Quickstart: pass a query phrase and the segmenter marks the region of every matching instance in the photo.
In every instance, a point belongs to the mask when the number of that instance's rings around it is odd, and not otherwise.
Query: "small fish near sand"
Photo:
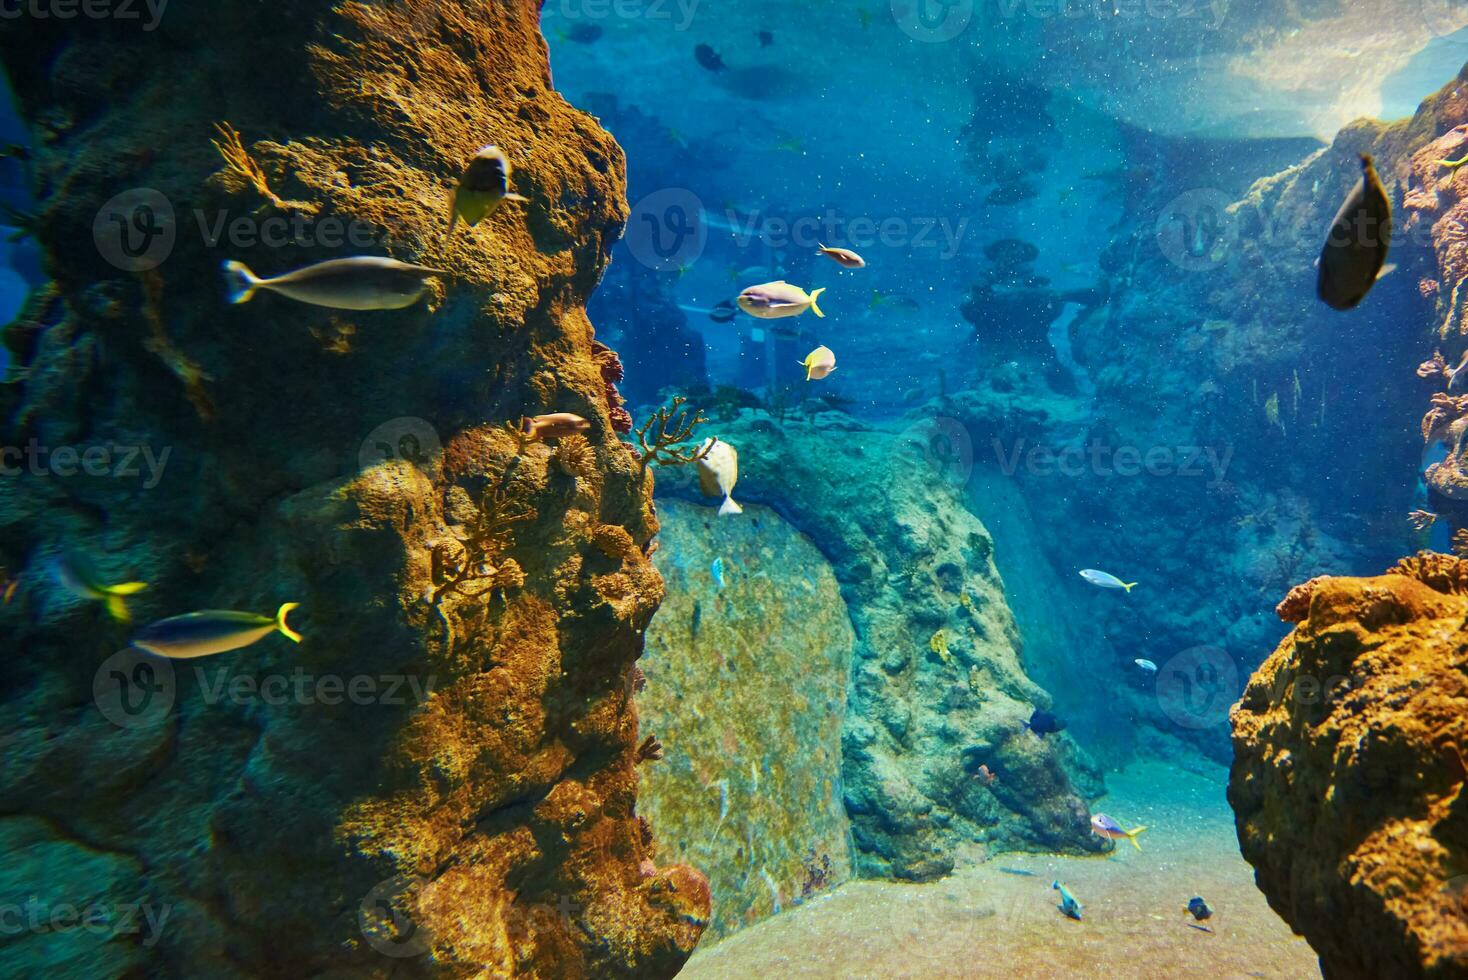
[[[268,290],[300,302],[322,307],[359,311],[402,309],[415,304],[429,291],[429,279],[451,275],[446,272],[382,257],[364,256],[325,261],[272,279],[259,279],[244,263],[229,261],[224,264],[230,304],[248,303],[258,290]]]
[[[461,217],[470,228],[494,214],[505,201],[528,203],[528,198],[509,191],[512,168],[508,157],[498,146],[489,145],[479,149],[464,171],[451,195],[449,231],[451,235]]]
[[[142,629],[132,638],[132,645],[153,654],[171,659],[192,659],[231,651],[250,646],[276,631],[296,643],[302,642],[303,637],[288,626],[286,618],[290,612],[299,607],[299,603],[284,603],[273,618],[253,613],[222,610],[207,610],[161,620]]]
[[[528,441],[542,441],[548,439],[559,439],[586,432],[591,428],[591,423],[583,417],[569,413],[557,413],[525,418],[522,422],[522,431]]]
[[[1199,924],[1212,918],[1214,911],[1201,896],[1194,896],[1184,908],[1184,913],[1192,916],[1195,921],[1186,924],[1194,929],[1212,934],[1214,930],[1208,926]]]
[[[726,71],[728,67],[717,52],[709,45],[704,42],[695,47],[694,52],[695,59],[699,65],[708,71],[715,73]]]
[[[1059,911],[1067,917],[1080,922],[1083,917],[1083,906],[1068,889],[1068,888],[1057,880],[1052,882],[1051,889],[1060,892],[1060,901],[1056,906]]]
[[[810,311],[820,318],[825,316],[816,303],[820,295],[825,291],[825,287],[809,292],[781,280],[746,288],[737,299],[738,306],[748,314],[761,319],[775,319],[798,316]]]
[[[146,590],[147,584],[143,582],[126,582],[110,585],[103,583],[95,570],[85,558],[76,554],[67,554],[56,560],[53,569],[57,581],[69,592],[78,598],[103,603],[110,617],[117,622],[129,622],[131,618],[125,599]]]
[[[974,777],[975,780],[986,786],[991,786],[997,781],[997,776],[989,768],[986,764],[980,766]]]
[[[1139,583],[1135,582],[1129,583],[1124,582],[1110,573],[1093,569],[1083,569],[1079,574],[1085,581],[1100,588],[1113,589],[1121,589],[1129,593]]]
[[[1325,304],[1338,311],[1350,311],[1358,306],[1384,272],[1392,238],[1392,206],[1369,155],[1361,155],[1362,177],[1345,200],[1333,221],[1318,261],[1317,294]]]
[[[821,380],[829,376],[836,368],[835,353],[825,346],[820,346],[813,350],[800,364],[806,369],[806,381]]]
[[[1022,722],[1022,726],[1040,737],[1050,734],[1056,734],[1062,731],[1067,727],[1065,722],[1050,711],[1036,708],[1028,721]]]
[[[1115,820],[1103,813],[1093,815],[1090,822],[1093,834],[1113,841],[1128,839],[1139,852],[1141,848],[1135,837],[1147,829],[1146,827],[1137,827],[1129,831],[1123,829]]]
[[[721,591],[725,588],[726,583],[724,562],[722,557],[716,557],[711,565],[711,578],[716,588]]]
[[[724,500],[718,513],[725,516],[743,513],[741,508],[732,497],[732,493],[738,479],[738,452],[733,446],[716,438],[710,438],[701,445],[697,460],[697,467],[701,490],[706,497],[724,496]]]
[[[860,269],[866,267],[866,262],[860,255],[849,249],[833,247],[827,247],[822,244],[818,249],[819,254],[825,255],[844,268],[849,269]]]

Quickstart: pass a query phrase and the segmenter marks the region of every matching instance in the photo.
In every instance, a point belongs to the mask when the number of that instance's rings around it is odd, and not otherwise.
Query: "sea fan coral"
[[[676,448],[681,444],[687,442],[698,427],[707,423],[708,419],[700,412],[679,411],[688,399],[681,396],[674,398],[669,407],[659,410],[635,433],[638,449],[636,456],[644,471],[653,463],[670,466],[682,466],[702,458],[706,451],[695,448]]]
[[[1413,578],[1435,590],[1447,594],[1468,595],[1468,560],[1450,555],[1424,551],[1400,561],[1388,572]]]

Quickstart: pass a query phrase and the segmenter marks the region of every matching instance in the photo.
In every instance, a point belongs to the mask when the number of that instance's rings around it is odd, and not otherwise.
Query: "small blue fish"
[[[1134,664],[1143,671],[1150,674],[1158,671],[1157,665],[1152,661],[1145,659],[1135,659]]]
[[[1211,908],[1201,896],[1194,896],[1185,908],[1185,911],[1193,916],[1196,921],[1205,921],[1213,916],[1213,911]]]
[[[1064,885],[1057,881],[1052,881],[1052,889],[1060,892],[1061,900],[1057,907],[1064,915],[1077,921],[1082,921],[1083,906]]]
[[[717,557],[713,562],[711,566],[711,573],[715,585],[719,590],[723,590],[725,586],[724,563],[722,557]]]

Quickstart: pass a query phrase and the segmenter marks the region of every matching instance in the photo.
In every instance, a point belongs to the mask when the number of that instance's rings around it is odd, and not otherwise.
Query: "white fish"
[[[449,275],[445,272],[384,257],[361,256],[325,261],[270,279],[260,279],[243,263],[232,261],[223,263],[231,304],[248,303],[258,290],[266,289],[303,303],[330,308],[362,311],[406,308],[419,301],[428,290],[428,278]]]
[[[857,269],[866,267],[864,259],[857,253],[849,249],[833,247],[829,248],[823,245],[819,245],[819,254],[823,254],[847,269]]]
[[[720,515],[742,514],[742,508],[732,499],[732,492],[738,480],[738,454],[733,446],[716,438],[710,438],[701,445],[697,464],[701,489],[704,495],[709,497],[724,496],[724,501],[719,510]]]
[[[781,280],[746,288],[737,299],[738,306],[751,316],[764,319],[775,319],[798,316],[809,310],[819,317],[826,316],[817,305],[818,298],[825,288],[819,288],[808,294],[805,290]]]
[[[1102,588],[1115,589],[1122,589],[1129,593],[1138,583],[1126,583],[1109,573],[1092,569],[1086,569],[1079,572],[1083,579],[1092,584]]]
[[[1156,673],[1158,669],[1157,665],[1153,662],[1149,660],[1140,658],[1133,661],[1135,665],[1147,673]]]
[[[836,369],[835,355],[832,350],[824,346],[819,346],[809,354],[805,360],[800,362],[807,372],[806,381],[825,379]]]

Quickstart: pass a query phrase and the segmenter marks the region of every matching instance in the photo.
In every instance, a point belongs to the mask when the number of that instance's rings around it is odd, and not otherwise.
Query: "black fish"
[[[1337,213],[1318,261],[1317,291],[1320,299],[1336,311],[1352,310],[1362,302],[1382,273],[1390,248],[1392,233],[1392,207],[1369,155],[1361,155],[1362,177]]]
[[[717,304],[712,310],[709,315],[710,319],[717,323],[727,323],[732,321],[737,315],[737,308],[732,302],[725,300]]]
[[[563,39],[572,42],[582,44],[590,44],[600,39],[604,32],[601,26],[582,22],[562,34]]]
[[[709,44],[703,43],[696,46],[694,50],[695,57],[699,65],[709,71],[717,73],[727,70],[727,66],[715,50]]]
[[[1186,911],[1190,914],[1198,921],[1204,921],[1208,919],[1213,915],[1213,911],[1200,895],[1191,899],[1186,907]]]
[[[1028,722],[1023,723],[1029,730],[1042,737],[1047,734],[1053,734],[1062,731],[1066,728],[1066,723],[1051,712],[1035,708]]]
[[[761,48],[769,48],[774,42],[774,37],[773,33],[767,30],[762,30],[757,33]]]

